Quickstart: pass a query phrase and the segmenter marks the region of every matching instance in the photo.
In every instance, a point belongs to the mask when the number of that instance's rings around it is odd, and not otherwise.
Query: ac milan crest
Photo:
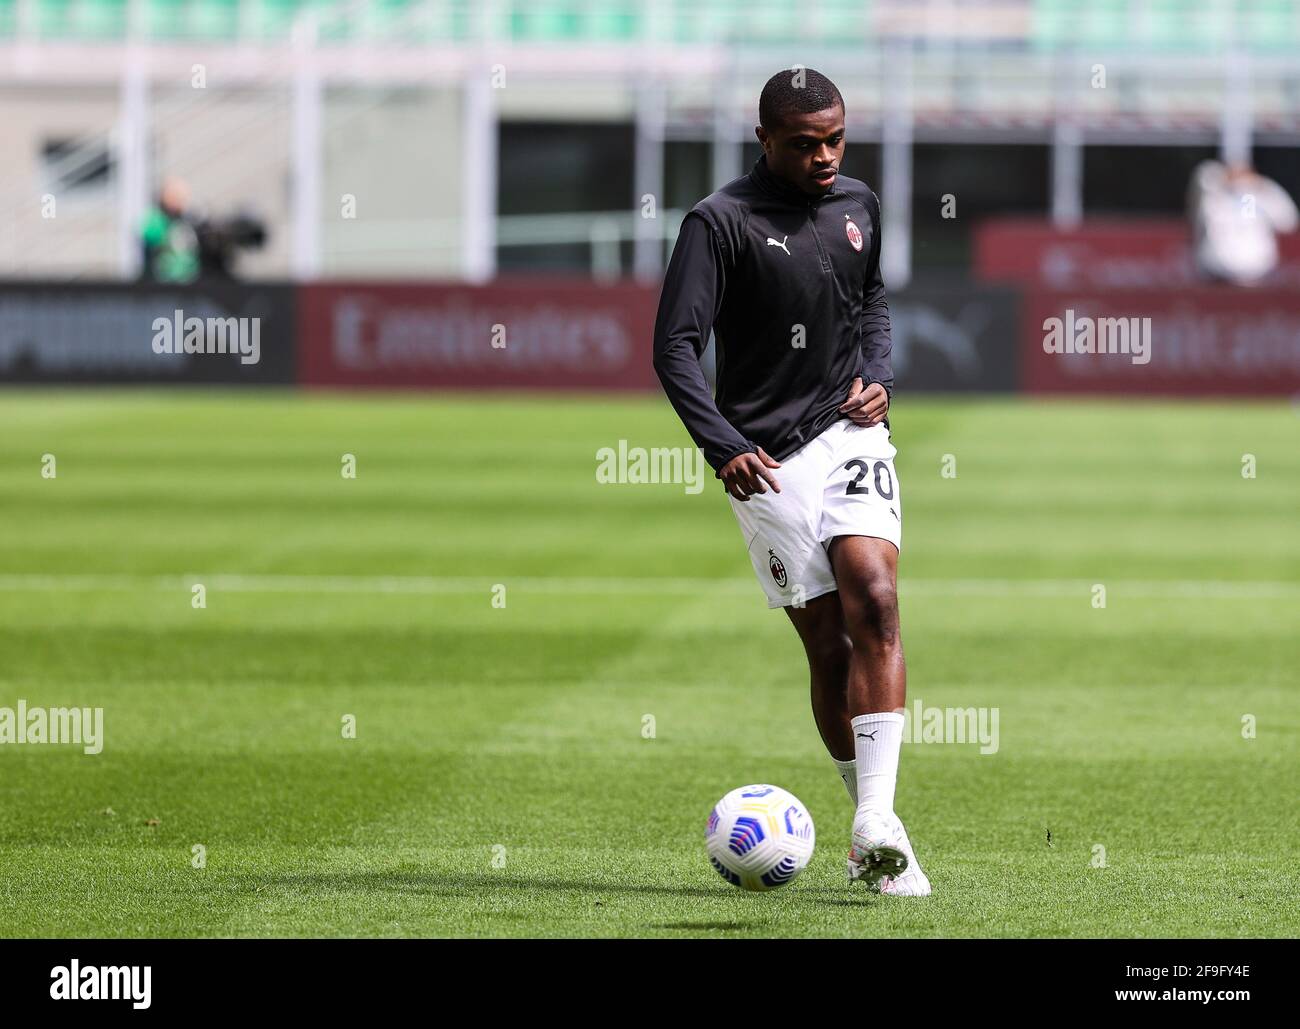
[[[773,550],[769,549],[769,567],[774,580],[779,587],[784,588],[787,584],[787,575],[786,570],[782,562],[775,554]]]
[[[863,236],[860,230],[852,220],[846,220],[845,227],[847,238],[855,251],[860,252],[863,247]]]

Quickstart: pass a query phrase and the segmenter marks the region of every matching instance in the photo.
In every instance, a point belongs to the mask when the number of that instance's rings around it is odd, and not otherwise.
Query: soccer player
[[[685,218],[663,284],[654,337],[654,365],[672,405],[724,485],[770,608],[783,607],[803,643],[810,667],[812,706],[817,726],[856,806],[848,864],[849,877],[887,894],[926,896],[931,888],[893,806],[906,693],[896,594],[902,511],[887,418],[893,385],[889,315],[880,272],[879,199],[865,183],[838,173],[845,149],[845,110],[841,94],[830,79],[808,68],[774,75],[762,89],[756,135],[764,151],[752,170],[701,201]],[[716,339],[717,396],[711,395],[698,362],[712,331]]]

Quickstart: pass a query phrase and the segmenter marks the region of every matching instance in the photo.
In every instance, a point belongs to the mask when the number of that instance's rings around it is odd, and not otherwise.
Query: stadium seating
[[[718,41],[762,44],[800,40],[835,46],[868,37],[881,26],[875,15],[891,5],[865,0],[654,0],[506,0],[491,9],[474,0],[375,0],[361,4],[330,0],[139,0],[140,28],[146,38],[161,42],[187,40],[276,42],[286,40],[300,11],[318,13],[322,40],[337,42],[457,42],[472,39],[481,26],[495,36],[521,43],[627,43],[647,39],[683,44]],[[1004,7],[1024,6],[1022,46],[1040,52],[1086,47],[1161,53],[1216,52],[1235,41],[1260,53],[1293,52],[1300,43],[1300,0],[1090,0],[1006,0]],[[30,0],[28,30],[43,40],[114,41],[127,37],[131,18],[131,0]],[[22,32],[21,0],[0,0],[0,40]],[[944,18],[926,16],[924,36],[944,37]],[[489,25],[481,14],[496,12]]]

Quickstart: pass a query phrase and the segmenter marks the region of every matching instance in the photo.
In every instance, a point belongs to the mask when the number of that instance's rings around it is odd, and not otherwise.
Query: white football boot
[[[849,881],[864,881],[872,891],[895,896],[928,896],[931,892],[929,879],[921,869],[901,820],[891,812],[859,811],[855,817],[852,844],[847,863]]]
[[[847,861],[849,881],[862,881],[873,887],[877,886],[883,877],[901,875],[908,866],[908,855],[897,845],[894,815],[889,812],[859,808],[854,819],[851,846]]]
[[[905,829],[895,814],[892,819],[896,825],[898,835],[892,842],[900,848],[907,857],[907,865],[906,870],[896,875],[886,876],[880,880],[878,888],[882,894],[897,896],[929,896],[931,892],[930,882],[918,862]]]

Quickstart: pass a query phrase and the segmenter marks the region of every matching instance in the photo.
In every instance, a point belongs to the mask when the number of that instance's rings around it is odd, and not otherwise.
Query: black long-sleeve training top
[[[789,456],[841,417],[837,409],[847,399],[853,378],[880,383],[893,395],[889,314],[880,271],[880,210],[877,195],[863,182],[840,174],[829,192],[814,198],[771,174],[762,156],[751,171],[704,199],[685,217],[663,284],[654,335],[654,367],[674,408],[715,472],[737,455],[761,447],[777,461]],[[699,361],[712,329],[716,339],[717,398],[710,395]]]

